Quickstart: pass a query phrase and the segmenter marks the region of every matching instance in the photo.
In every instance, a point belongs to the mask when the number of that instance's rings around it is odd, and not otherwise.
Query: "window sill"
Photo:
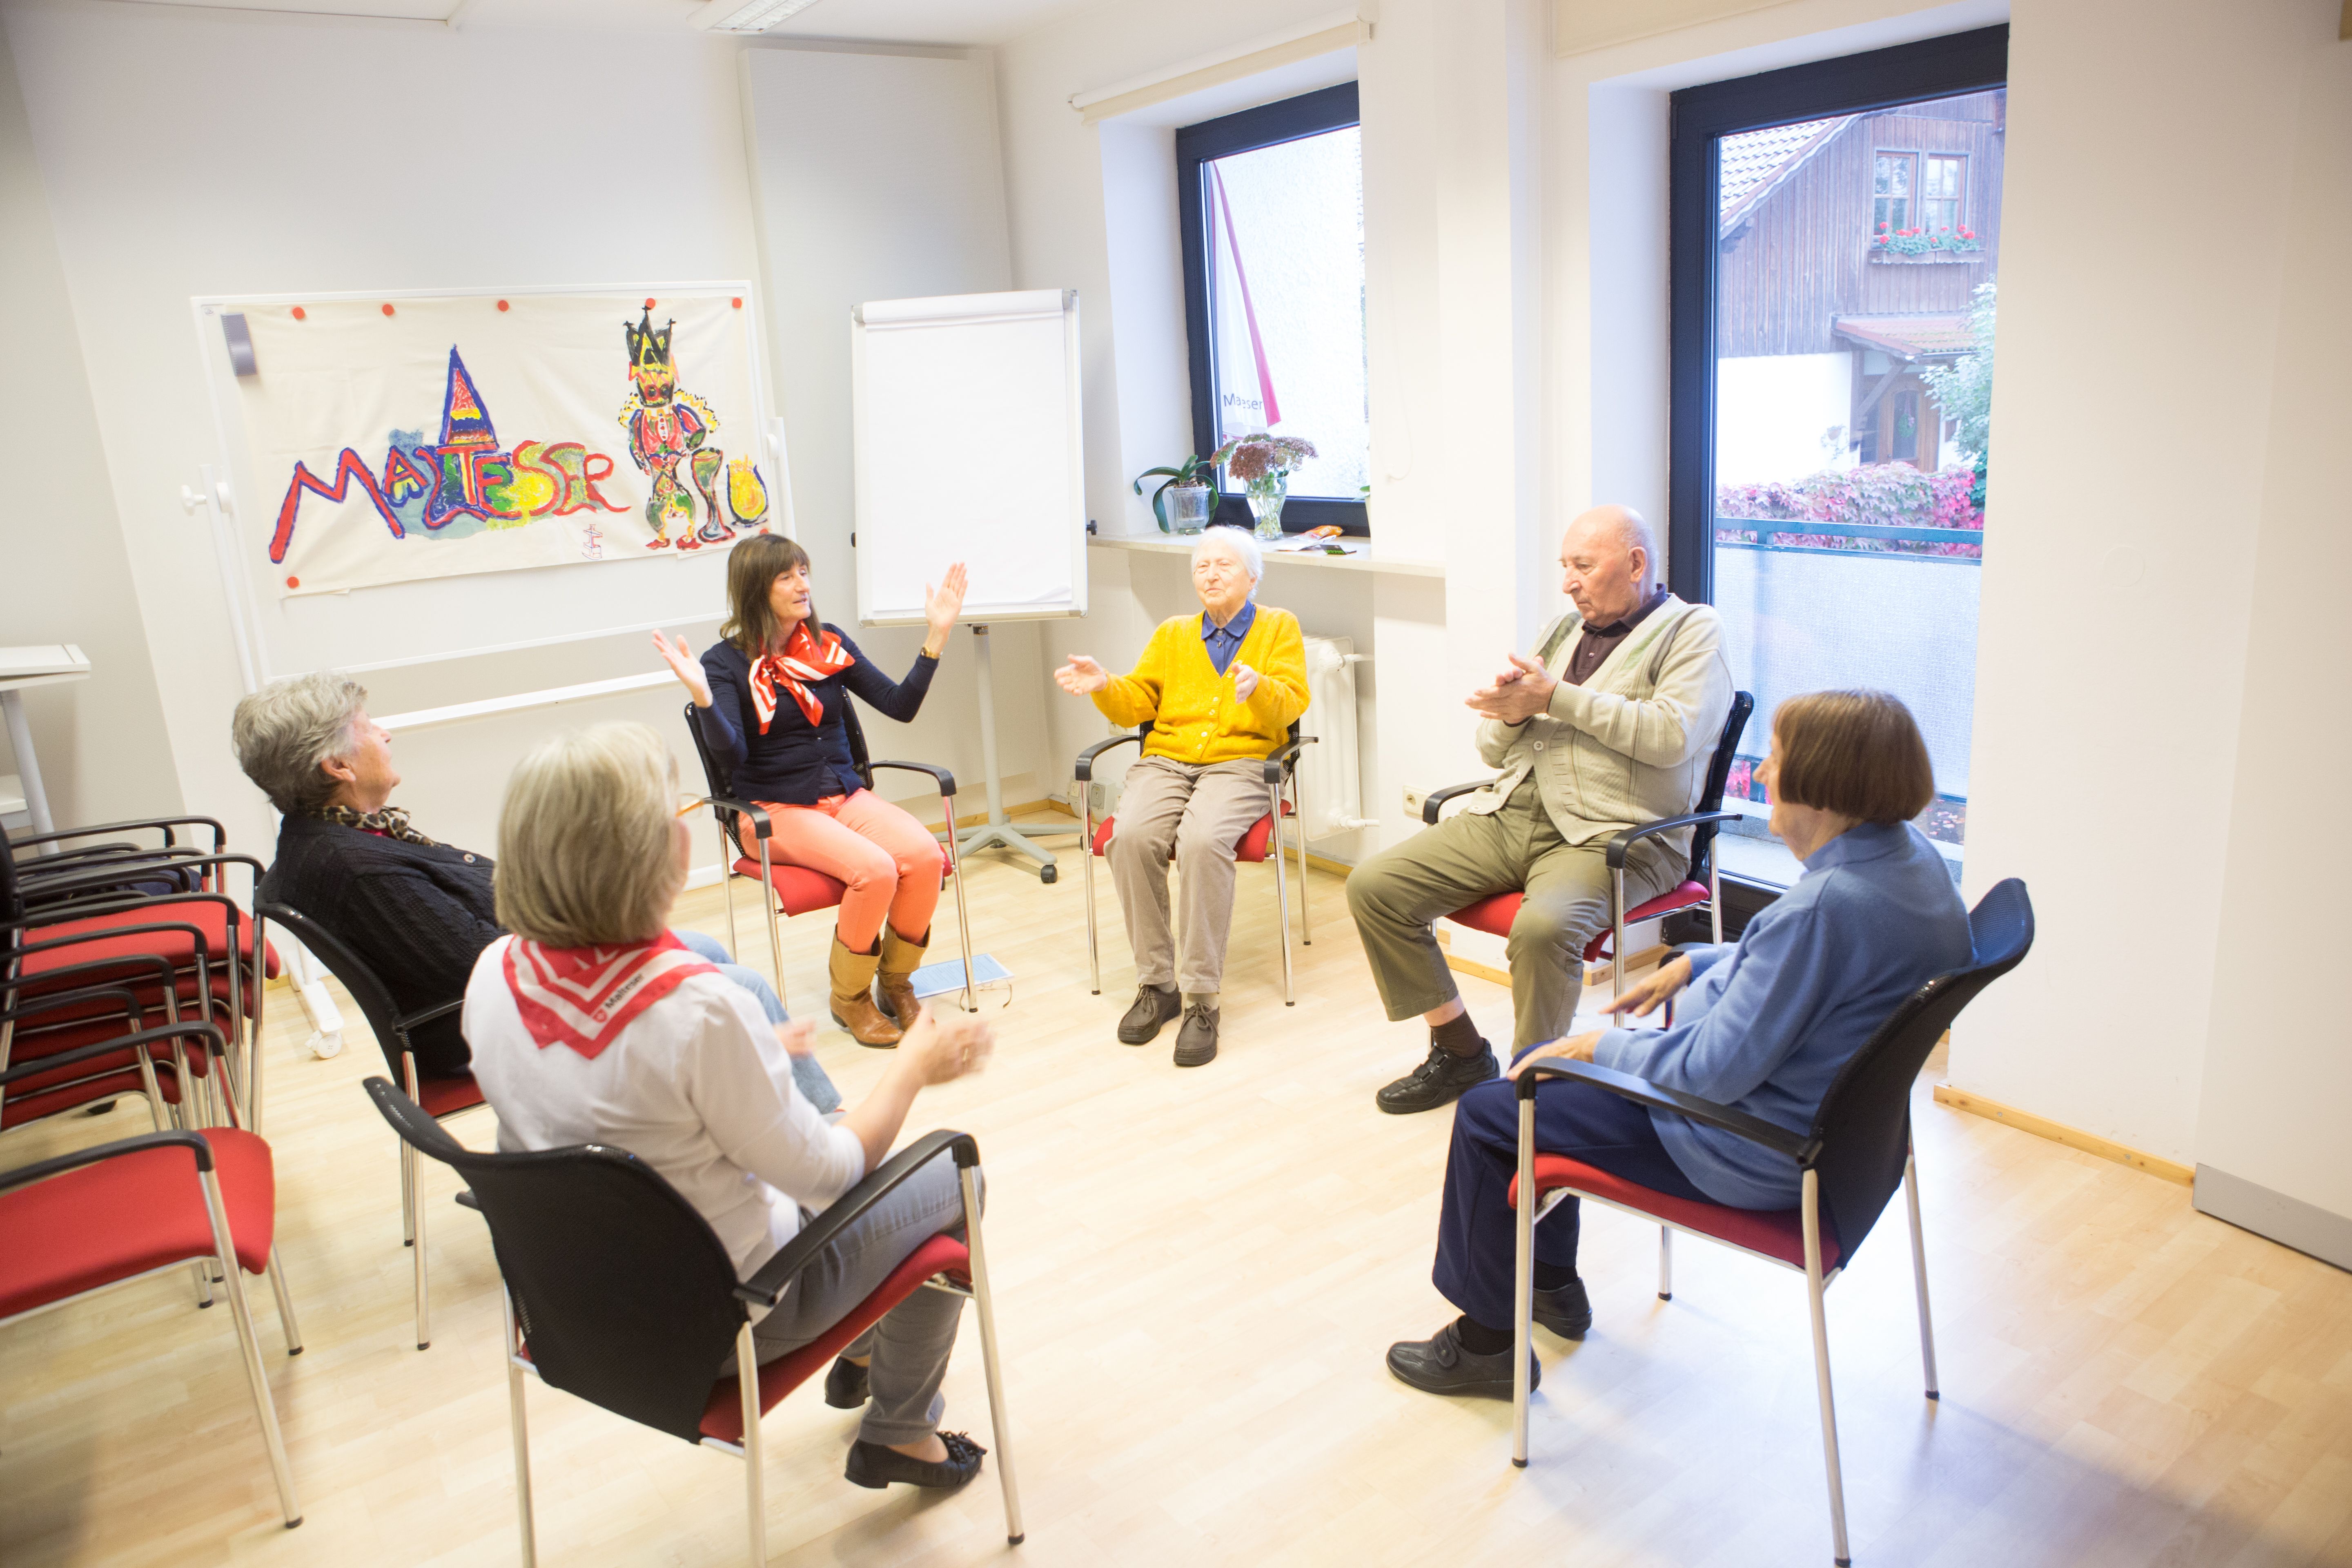
[[[1356,552],[1339,557],[1324,553],[1286,552],[1275,548],[1263,551],[1269,570],[1277,565],[1413,576],[1443,580],[1446,568],[1440,563],[1387,557],[1379,552],[1368,539],[1353,538],[1339,542]],[[1149,535],[1118,537],[1097,536],[1088,539],[1091,547],[1189,556],[1199,535]]]

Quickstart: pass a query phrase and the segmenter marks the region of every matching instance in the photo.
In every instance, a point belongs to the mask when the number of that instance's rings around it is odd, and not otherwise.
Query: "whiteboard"
[[[1079,616],[1087,609],[1086,536],[1077,302],[1076,291],[1050,289],[866,302],[852,312],[853,432],[858,616],[864,626],[911,625],[922,622],[924,589],[957,560],[967,563],[971,580],[961,617],[969,624]]]
[[[747,279],[687,283],[197,297],[191,301],[219,447],[218,465],[205,468],[206,479],[225,481],[206,495],[188,497],[211,514],[247,682],[325,668],[361,672],[576,641],[656,627],[678,629],[719,620],[726,614],[723,551],[550,566],[365,586],[344,593],[288,597],[268,553],[284,475],[257,473],[243,416],[244,402],[224,336],[222,316],[349,301],[398,307],[403,300],[606,296],[635,302],[653,296],[682,315],[706,303],[745,341],[753,408],[724,434],[735,452],[758,456],[783,531],[794,533],[782,421],[774,417],[755,290]],[[616,313],[612,342],[623,341]]]

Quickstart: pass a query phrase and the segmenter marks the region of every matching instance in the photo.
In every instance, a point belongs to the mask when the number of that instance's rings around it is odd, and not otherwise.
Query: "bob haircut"
[[[1935,796],[1932,763],[1916,721],[1903,702],[1889,693],[1870,689],[1813,691],[1787,700],[1774,711],[1772,733],[1780,752],[1774,795],[1780,800],[1877,824],[1906,823],[1925,811]]]
[[[509,783],[499,818],[494,887],[496,917],[500,924],[526,939],[559,949],[643,942],[661,933],[684,879],[674,825],[676,763],[653,730],[635,722],[610,722],[551,738],[524,757]]]
[[[1223,543],[1232,548],[1252,578],[1252,585],[1246,597],[1254,600],[1258,584],[1263,576],[1263,553],[1259,543],[1250,531],[1227,524],[1212,524],[1199,535],[1192,550],[1190,560],[1196,563],[1204,549],[1213,543]]]
[[[729,559],[726,585],[730,616],[720,628],[720,637],[756,661],[782,639],[781,624],[771,605],[770,595],[774,580],[788,571],[810,565],[810,557],[798,542],[778,534],[757,534],[736,544]],[[810,620],[818,620],[813,599]]]
[[[321,770],[324,761],[351,752],[354,726],[368,697],[363,686],[334,671],[320,671],[279,680],[238,700],[232,718],[232,743],[241,768],[282,814],[291,816],[311,815],[327,805],[339,784]]]

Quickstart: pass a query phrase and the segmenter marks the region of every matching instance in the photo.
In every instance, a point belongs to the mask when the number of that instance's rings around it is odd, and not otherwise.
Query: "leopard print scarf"
[[[362,813],[349,806],[331,805],[320,808],[310,814],[319,819],[351,826],[401,841],[425,847],[435,847],[436,842],[410,826],[410,815],[405,808],[383,807],[373,813]]]

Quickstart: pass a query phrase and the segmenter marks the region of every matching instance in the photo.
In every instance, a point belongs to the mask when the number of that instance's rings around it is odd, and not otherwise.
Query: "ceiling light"
[[[772,28],[814,4],[816,0],[710,0],[693,19],[694,26],[711,31],[736,34],[760,34]]]

